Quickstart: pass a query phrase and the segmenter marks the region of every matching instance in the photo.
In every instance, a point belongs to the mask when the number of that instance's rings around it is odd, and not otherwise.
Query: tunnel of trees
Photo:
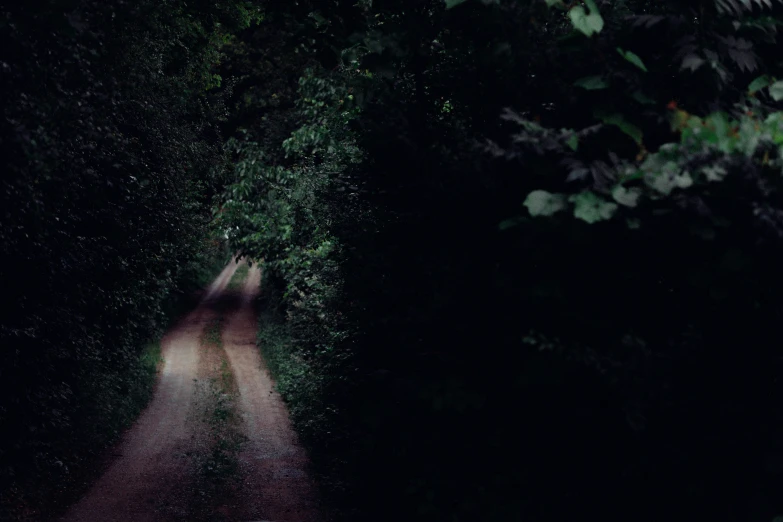
[[[43,517],[57,513],[70,485],[133,420],[151,395],[156,370],[146,349],[236,251],[262,263],[263,273],[258,342],[289,408],[334,521],[414,521],[717,520],[769,522],[783,514],[783,277],[783,48],[779,41],[783,2],[776,0],[254,0],[34,0],[4,3],[0,18],[0,149],[2,153],[0,375],[0,507],[6,512]]]

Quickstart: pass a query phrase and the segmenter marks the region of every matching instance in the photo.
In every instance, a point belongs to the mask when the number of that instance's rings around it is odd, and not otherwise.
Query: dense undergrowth
[[[529,2],[434,1],[270,4],[265,23],[240,35],[221,67],[243,77],[229,103],[243,128],[229,145],[237,165],[218,214],[232,244],[252,258],[265,259],[259,343],[308,449],[338,520],[463,520],[674,519],[769,520],[783,512],[778,492],[783,487],[780,336],[778,332],[781,246],[781,66],[776,29],[782,13],[777,2]]]
[[[5,491],[7,496],[3,498],[5,510],[13,517],[27,516],[36,519],[48,519],[58,514],[95,478],[93,466],[106,448],[117,441],[119,436],[134,422],[151,398],[158,371],[162,362],[160,335],[194,305],[203,289],[222,269],[231,257],[225,247],[211,253],[207,250],[189,264],[188,272],[161,305],[162,311],[160,326],[149,333],[148,341],[141,346],[129,348],[121,358],[114,354],[110,364],[82,361],[80,372],[74,376],[81,387],[72,399],[76,405],[65,419],[68,424],[48,426],[31,431],[24,443],[16,443],[15,448],[23,451],[5,461],[16,479]],[[38,462],[32,459],[24,451],[26,446],[39,447]],[[20,471],[16,467],[27,466]]]
[[[210,225],[212,199],[221,186],[225,161],[218,126],[222,117],[221,98],[210,91],[219,79],[211,70],[230,31],[247,25],[257,11],[241,3],[134,2],[130,3],[52,1],[5,5],[0,18],[0,89],[3,93],[0,145],[4,163],[0,201],[1,213],[0,244],[5,255],[0,270],[3,315],[0,324],[0,503],[4,516],[42,518],[55,514],[87,480],[97,457],[135,417],[149,398],[157,357],[153,346],[165,327],[192,303],[193,296],[229,259],[226,242]]]

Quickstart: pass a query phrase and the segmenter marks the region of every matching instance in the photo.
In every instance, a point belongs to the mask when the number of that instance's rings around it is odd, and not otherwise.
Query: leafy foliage
[[[779,173],[776,27],[780,20],[777,2],[468,2],[361,2],[354,7],[321,0],[307,5],[315,14],[300,32],[286,29],[299,50],[322,64],[303,63],[299,99],[288,98],[290,133],[276,142],[235,141],[239,161],[220,213],[233,243],[266,264],[264,285],[268,298],[259,339],[342,520],[563,520],[580,517],[626,519],[632,506],[634,517],[655,521],[676,512],[685,517],[769,520],[779,512],[777,475],[754,471],[764,452],[779,452],[780,414],[770,401],[780,369],[773,337],[780,278],[772,275],[757,283],[751,275],[774,266],[779,255],[778,194]],[[732,478],[719,483],[708,470],[710,455],[721,454]],[[718,411],[758,410],[758,418],[734,412],[728,429]],[[755,507],[726,514],[728,502],[745,506],[755,494]],[[273,70],[258,78],[278,78]]]
[[[20,9],[1,28],[11,51],[34,51],[42,62],[27,73],[9,53],[8,103],[2,141],[11,165],[2,240],[9,251],[24,253],[3,276],[21,306],[2,328],[6,345],[34,347],[6,357],[17,375],[35,378],[9,380],[13,426],[43,426],[47,435],[21,447],[19,462],[47,462],[69,425],[46,427],[55,415],[28,413],[83,405],[72,418],[100,418],[81,397],[105,396],[133,362],[163,313],[157,304],[188,272],[212,205],[215,237],[227,236],[232,248],[264,264],[264,296],[259,342],[310,452],[337,520],[523,520],[712,518],[768,521],[781,512],[781,408],[780,272],[783,207],[781,199],[781,64],[777,32],[783,6],[778,0],[564,1],[308,0],[265,3],[263,15],[244,2],[101,5],[64,17],[55,9],[43,15],[58,31],[29,40],[38,18]],[[42,275],[31,290],[11,278],[25,268]],[[40,390],[62,392],[66,399],[39,399]],[[107,32],[79,31],[84,21]]]
[[[586,0],[589,11],[587,11],[581,6],[574,6],[569,10],[568,15],[574,27],[588,37],[601,32],[604,26],[604,21],[594,0]]]
[[[223,240],[208,228],[211,200],[220,185],[224,160],[217,126],[224,110],[222,98],[209,90],[218,80],[210,70],[220,56],[218,48],[229,34],[254,18],[256,9],[242,2],[147,2],[123,3],[46,1],[35,5],[7,5],[0,25],[3,107],[0,142],[6,167],[0,197],[4,215],[0,241],[7,256],[0,271],[3,289],[4,313],[0,330],[0,401],[0,488],[2,505],[11,504],[21,517],[58,509],[59,496],[50,494],[76,480],[93,455],[117,436],[148,399],[152,382],[142,347],[157,336],[185,299],[228,258]]]

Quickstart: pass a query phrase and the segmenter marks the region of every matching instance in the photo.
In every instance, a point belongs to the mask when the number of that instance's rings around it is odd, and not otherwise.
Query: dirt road
[[[189,520],[232,521],[319,522],[315,492],[307,473],[307,460],[290,425],[287,412],[263,364],[255,343],[256,317],[253,303],[259,289],[260,271],[256,266],[251,268],[241,290],[228,290],[227,286],[238,266],[232,261],[211,285],[198,307],[171,329],[162,340],[164,364],[150,405],[112,451],[116,458],[83,498],[72,507],[63,520],[67,522],[172,521]],[[221,441],[211,441],[202,415],[204,395],[198,391],[205,381],[204,365],[210,357],[204,347],[205,328],[222,318],[222,348],[236,386],[237,430],[241,430],[244,441],[236,452],[233,476],[215,481],[203,473],[205,445],[219,445]]]

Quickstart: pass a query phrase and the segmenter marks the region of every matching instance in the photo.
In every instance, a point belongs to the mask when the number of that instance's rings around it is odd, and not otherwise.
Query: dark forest
[[[372,522],[783,521],[783,309],[783,148],[783,0],[190,0],[31,0],[5,3],[0,11],[0,149],[4,163],[0,194],[0,520]]]

